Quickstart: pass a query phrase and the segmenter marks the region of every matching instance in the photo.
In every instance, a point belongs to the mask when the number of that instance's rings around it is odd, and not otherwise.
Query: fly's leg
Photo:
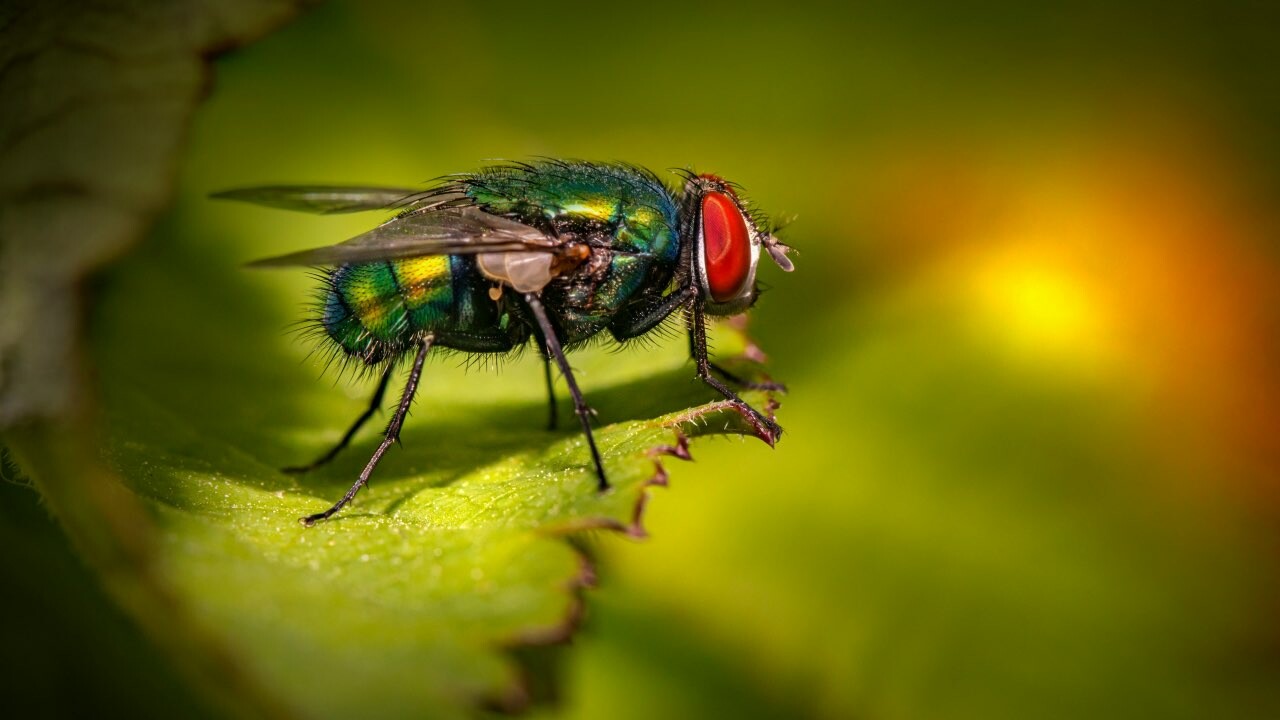
[[[376,412],[380,409],[394,366],[389,364],[380,379],[378,385],[367,409],[361,414],[336,445],[311,463],[304,465],[282,468],[283,472],[291,474],[300,474],[313,470],[330,462],[344,449],[348,446],[355,435],[363,425]]]
[[[554,389],[550,357],[544,357],[544,374],[548,398],[549,408],[548,430],[555,431],[558,426],[558,411]]]
[[[609,326],[610,332],[616,340],[621,341],[641,336],[658,326],[676,310],[688,304],[696,295],[696,290],[691,284],[674,291],[668,295],[657,298],[649,304],[637,303],[626,308],[617,314]]]
[[[745,389],[762,391],[781,392],[785,393],[787,389],[785,384],[773,382],[758,382],[745,379],[735,374],[715,363],[710,362],[708,363],[710,370],[718,374],[728,382]]]
[[[708,360],[707,365],[709,370],[718,374],[727,381],[742,388],[751,390],[766,391],[786,392],[786,386],[780,383],[770,382],[758,382],[747,380],[717,364]],[[697,364],[698,360],[698,351],[695,341],[694,333],[690,332],[689,336],[690,346],[690,356]],[[704,342],[704,355],[705,353],[705,340]]]
[[[593,437],[590,420],[591,412],[577,384],[563,350],[537,293],[526,293],[524,298],[538,325],[545,342],[547,355],[555,360],[564,378],[574,402],[575,412],[579,416],[597,472],[598,480],[598,488],[601,492],[610,488],[600,456]]]
[[[708,357],[706,339],[706,323],[703,308],[695,301],[689,311],[691,351],[697,368],[697,377],[706,384],[719,392],[739,409],[761,437],[771,446],[775,444],[782,432],[781,427],[745,402],[732,390],[712,374],[713,366]]]
[[[434,336],[428,335],[420,340],[419,348],[397,409],[385,431],[383,440],[373,454],[357,480],[342,498],[326,511],[301,518],[302,524],[309,527],[318,521],[330,518],[350,502],[361,488],[367,484],[372,473],[391,444],[398,442],[401,429],[410,407],[418,385],[426,357],[434,341]]]
[[[689,315],[690,353],[697,367],[697,378],[718,391],[737,406],[747,417],[760,436],[772,445],[781,433],[781,428],[742,400],[712,373],[718,372],[730,381],[750,389],[777,390],[785,389],[781,385],[747,382],[710,362],[707,351],[704,313],[698,300],[696,287],[690,283],[649,304],[637,304],[617,315],[609,327],[614,338],[620,341],[640,336],[656,327],[678,308],[685,307]]]

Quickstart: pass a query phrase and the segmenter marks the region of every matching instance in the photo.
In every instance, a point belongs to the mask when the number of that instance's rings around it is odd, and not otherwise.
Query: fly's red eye
[[[740,297],[750,273],[751,259],[751,238],[745,221],[735,202],[728,195],[718,192],[709,192],[702,198],[702,227],[704,242],[703,249],[708,286],[713,300],[717,302],[727,302]]]

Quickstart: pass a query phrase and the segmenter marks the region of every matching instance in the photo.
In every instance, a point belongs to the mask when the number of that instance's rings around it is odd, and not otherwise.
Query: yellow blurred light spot
[[[971,289],[984,328],[1009,345],[1012,350],[1038,361],[1053,360],[1076,365],[1091,366],[1106,359],[1110,353],[1105,304],[1083,275],[1049,257],[1038,257],[1033,253],[986,257],[979,260],[971,278]]]

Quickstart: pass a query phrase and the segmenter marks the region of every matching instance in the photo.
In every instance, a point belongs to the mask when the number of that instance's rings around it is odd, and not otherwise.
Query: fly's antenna
[[[761,239],[767,252],[775,263],[785,272],[794,272],[794,265],[787,255],[795,251],[793,247],[780,241],[777,234],[796,220],[798,216],[794,215],[787,215],[774,221],[766,232],[762,233]]]

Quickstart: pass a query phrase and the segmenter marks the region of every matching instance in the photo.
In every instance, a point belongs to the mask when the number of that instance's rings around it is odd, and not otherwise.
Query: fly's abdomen
[[[325,331],[347,353],[372,363],[394,356],[410,345],[420,333],[450,326],[454,306],[454,297],[450,256],[434,256],[390,261],[342,265],[332,272],[324,297],[321,321]]]
[[[410,327],[415,330],[428,330],[448,325],[455,302],[452,266],[452,258],[448,256],[433,256],[388,262],[392,268]]]

